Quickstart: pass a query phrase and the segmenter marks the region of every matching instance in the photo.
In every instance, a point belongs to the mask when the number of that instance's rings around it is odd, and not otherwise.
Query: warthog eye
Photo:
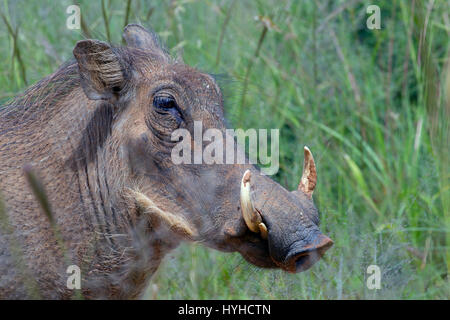
[[[180,112],[179,108],[175,99],[172,95],[165,93],[160,93],[156,95],[155,95],[153,99],[153,105],[155,109],[156,112],[162,115],[170,115],[175,118],[175,120],[178,125],[183,121],[183,117],[181,112]]]
[[[153,101],[153,105],[155,108],[162,109],[166,109],[177,108],[177,105],[175,100],[172,96],[163,94],[165,95],[159,95],[154,97]]]

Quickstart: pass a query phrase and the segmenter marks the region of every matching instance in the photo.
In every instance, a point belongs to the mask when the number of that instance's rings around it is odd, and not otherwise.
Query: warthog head
[[[153,231],[163,230],[169,237],[199,241],[210,247],[225,251],[238,251],[250,262],[261,267],[278,267],[290,272],[304,271],[314,264],[334,242],[319,231],[318,212],[313,203],[312,196],[316,181],[316,168],[311,152],[305,146],[303,175],[296,191],[290,192],[266,176],[260,174],[258,168],[249,164],[174,164],[171,158],[172,150],[178,141],[172,141],[172,132],[183,127],[194,135],[194,121],[201,121],[203,129],[216,128],[225,133],[225,124],[221,91],[213,78],[169,57],[159,44],[154,34],[137,25],[128,25],[124,31],[124,38],[128,47],[116,48],[97,40],[84,40],[77,43],[74,52],[78,65],[83,91],[90,100],[106,100],[113,113],[113,121],[103,157],[105,166],[113,166],[123,174],[119,180],[127,199],[137,204],[139,217],[143,216],[151,222]]]

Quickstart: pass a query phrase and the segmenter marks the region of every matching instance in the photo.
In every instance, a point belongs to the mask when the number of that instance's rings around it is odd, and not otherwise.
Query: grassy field
[[[19,1],[1,1],[0,8],[0,102],[4,102],[44,76],[53,72],[59,64],[72,57],[74,44],[85,36],[120,43],[123,26],[128,22],[138,22],[155,30],[173,54],[181,54],[186,63],[218,76],[225,98],[226,113],[232,128],[280,128],[280,171],[274,178],[290,190],[296,188],[301,174],[304,145],[308,145],[314,154],[318,168],[318,184],[315,193],[315,201],[321,213],[321,229],[336,242],[320,262],[307,272],[293,275],[277,270],[262,270],[248,264],[237,254],[224,254],[196,245],[183,245],[168,256],[150,283],[143,298],[152,299],[450,299],[450,172],[449,168],[450,72],[449,58],[450,6],[449,1],[278,1],[274,0],[242,1],[130,1],[128,7],[125,1]],[[66,29],[66,8],[75,2],[81,6],[82,30]],[[368,30],[366,7],[375,3],[381,7],[381,30]],[[381,268],[381,290],[369,290],[366,285],[368,266],[374,264]]]

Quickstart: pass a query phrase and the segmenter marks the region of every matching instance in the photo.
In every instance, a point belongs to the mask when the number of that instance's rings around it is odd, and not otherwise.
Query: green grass
[[[305,273],[293,275],[277,270],[262,270],[248,264],[237,254],[224,254],[196,245],[184,245],[169,255],[149,285],[145,298],[247,299],[450,299],[450,210],[449,133],[450,107],[449,42],[450,26],[448,16],[450,6],[447,1],[251,1],[131,1],[128,10],[126,1],[97,1],[79,1],[85,30],[91,37],[121,43],[121,32],[126,20],[153,27],[173,54],[182,53],[185,62],[207,72],[222,75],[220,82],[226,98],[225,109],[232,128],[280,128],[280,172],[274,178],[289,189],[294,189],[300,179],[303,157],[302,145],[308,145],[315,156],[319,179],[314,199],[321,213],[321,229],[335,241],[335,245],[319,263]],[[0,103],[51,72],[64,60],[71,58],[75,42],[83,37],[81,31],[68,30],[65,26],[67,15],[64,10],[73,2],[34,1],[2,1],[0,8],[4,18],[0,22]],[[381,30],[367,30],[365,7],[377,3],[381,8]],[[367,290],[365,269],[372,264],[380,265],[382,290]],[[268,29],[255,16],[261,16],[274,25]]]

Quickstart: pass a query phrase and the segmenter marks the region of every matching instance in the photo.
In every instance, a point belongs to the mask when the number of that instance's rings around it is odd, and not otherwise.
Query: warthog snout
[[[252,176],[252,170],[246,170],[242,176],[240,188],[240,201],[242,216],[246,226],[252,233],[260,237],[260,250],[251,249],[245,243],[239,250],[251,262],[261,266],[270,267],[278,267],[289,272],[301,272],[307,270],[316,263],[333,244],[332,240],[321,233],[318,227],[318,213],[312,201],[312,196],[316,183],[316,168],[312,154],[306,146],[304,152],[305,156],[303,174],[297,191],[290,192],[267,178],[262,177],[257,173]]]

